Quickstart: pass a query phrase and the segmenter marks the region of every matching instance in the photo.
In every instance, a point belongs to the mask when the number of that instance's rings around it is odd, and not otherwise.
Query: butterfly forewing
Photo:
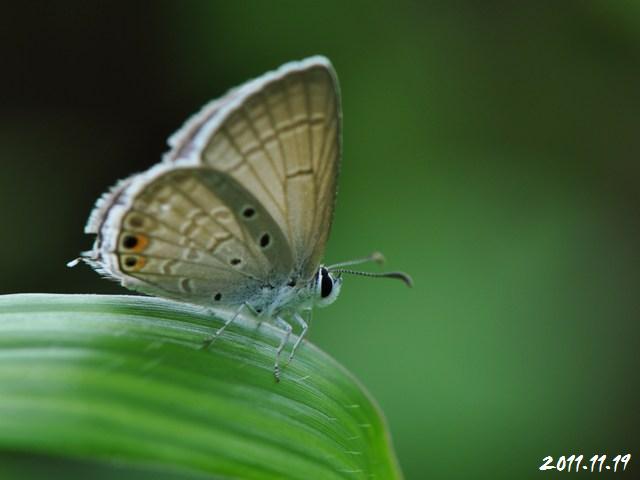
[[[193,152],[188,149],[196,147],[191,140],[210,120],[216,116],[225,105],[227,105],[239,95],[238,88],[234,88],[229,91],[222,97],[211,101],[201,108],[199,112],[188,119],[180,129],[170,136],[167,142],[172,149],[164,155],[164,161],[174,161],[179,158],[187,158],[193,155]]]
[[[326,59],[317,58],[289,66],[239,88],[240,101],[232,101],[220,109],[217,119],[212,119],[209,130],[205,126],[190,140],[196,144],[202,144],[201,160],[204,164],[227,173],[255,196],[266,208],[287,237],[299,275],[307,279],[315,273],[322,256],[331,225],[334,206],[340,154],[340,111],[337,84],[333,70]]]

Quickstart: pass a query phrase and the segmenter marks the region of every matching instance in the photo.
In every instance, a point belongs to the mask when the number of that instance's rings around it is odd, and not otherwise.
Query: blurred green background
[[[310,338],[356,374],[378,400],[386,414],[406,478],[554,478],[553,472],[538,472],[544,456],[638,453],[640,267],[638,199],[640,136],[640,3],[632,1],[471,1],[305,2],[31,2],[4,7],[1,20],[0,133],[1,292],[125,293],[84,266],[70,271],[64,265],[92,242],[81,232],[94,200],[116,180],[155,164],[166,149],[165,139],[207,100],[284,62],[321,52],[333,61],[341,81],[344,115],[344,156],[335,224],[325,260],[335,262],[382,250],[389,268],[410,271],[416,283],[412,291],[395,282],[348,277],[339,302],[315,314]],[[639,469],[632,458],[626,477]]]

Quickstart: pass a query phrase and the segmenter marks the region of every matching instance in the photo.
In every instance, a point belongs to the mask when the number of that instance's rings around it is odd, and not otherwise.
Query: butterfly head
[[[314,287],[315,305],[322,307],[332,304],[338,298],[342,283],[342,278],[340,274],[332,274],[328,269],[321,265],[314,279]]]

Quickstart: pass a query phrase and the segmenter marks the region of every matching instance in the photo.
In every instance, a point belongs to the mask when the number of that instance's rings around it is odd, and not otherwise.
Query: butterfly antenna
[[[340,268],[331,270],[334,273],[344,273],[363,276],[372,277],[391,278],[398,279],[404,282],[407,286],[412,287],[413,285],[413,281],[411,277],[407,274],[403,272],[388,272],[378,273],[364,272],[347,269]]]
[[[384,264],[385,258],[382,253],[378,252],[373,252],[372,254],[366,257],[362,258],[339,263],[325,267],[330,271],[332,271],[336,268],[357,265],[364,263],[373,262],[380,264]]]

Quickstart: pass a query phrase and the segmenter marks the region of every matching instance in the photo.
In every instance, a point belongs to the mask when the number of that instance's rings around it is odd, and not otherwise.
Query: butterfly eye
[[[319,270],[320,282],[320,295],[323,299],[328,297],[331,295],[333,288],[333,281],[327,269],[323,267]]]
[[[323,274],[321,280],[321,293],[320,291],[321,298],[327,298],[331,293],[333,289],[333,282],[331,278],[328,274],[326,275]]]
[[[222,297],[221,293],[216,293],[214,296],[214,300],[216,301],[220,301]]]
[[[234,266],[236,266],[240,264],[241,263],[241,259],[237,258],[234,258],[230,260],[230,264]]]

